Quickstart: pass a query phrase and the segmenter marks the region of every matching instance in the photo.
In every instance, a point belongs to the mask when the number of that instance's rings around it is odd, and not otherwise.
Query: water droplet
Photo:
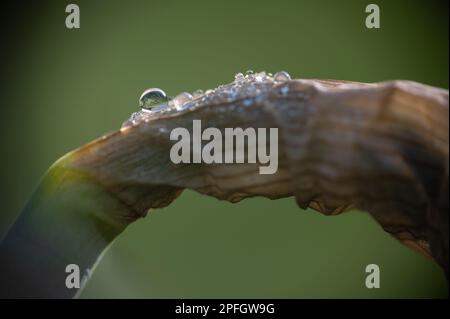
[[[265,72],[261,72],[257,74],[256,73],[255,79],[256,81],[261,82],[266,78],[266,74]]]
[[[195,98],[200,96],[203,95],[204,91],[203,93],[203,90],[199,89],[193,92],[193,97]]]
[[[170,104],[174,106],[177,110],[180,110],[185,103],[191,100],[192,100],[193,96],[189,93],[187,92],[183,92],[174,97],[170,102]]]
[[[281,72],[277,72],[274,76],[274,81],[279,82],[283,82],[291,80],[291,78],[289,74],[285,71],[279,71]]]
[[[245,79],[244,75],[241,73],[237,73],[235,76],[235,81],[236,83],[240,83],[244,81]]]
[[[158,88],[151,88],[144,91],[139,99],[139,106],[143,109],[147,109],[147,110],[151,109],[160,104],[165,103],[168,101],[168,97],[164,91]]]

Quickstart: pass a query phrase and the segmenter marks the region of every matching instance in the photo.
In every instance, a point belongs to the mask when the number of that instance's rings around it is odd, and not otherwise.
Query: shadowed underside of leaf
[[[31,290],[20,286],[15,290],[18,295],[71,297],[73,293],[64,287],[64,271],[55,287],[43,290],[37,287],[40,282],[24,269],[14,269],[14,264],[33,260],[45,277],[48,268],[59,269],[73,259],[85,269],[90,268],[101,252],[129,223],[146,214],[149,209],[167,206],[186,188],[235,203],[246,197],[263,196],[274,199],[293,195],[301,208],[310,207],[324,214],[338,214],[353,208],[368,211],[384,229],[408,246],[435,260],[448,274],[448,132],[449,126],[448,91],[408,81],[398,81],[370,84],[328,80],[292,80],[272,87],[260,93],[260,98],[252,100],[251,106],[245,98],[231,101],[217,99],[193,109],[152,116],[133,125],[96,140],[70,153],[54,164],[31,201],[2,244],[2,264],[13,286],[18,272],[36,281]],[[259,175],[259,164],[173,164],[168,156],[173,143],[169,137],[171,130],[178,127],[190,129],[195,119],[201,119],[203,127],[230,128],[278,128],[279,156],[278,171],[272,175]],[[30,245],[39,246],[39,252],[28,252]],[[43,260],[40,251],[47,256]]]

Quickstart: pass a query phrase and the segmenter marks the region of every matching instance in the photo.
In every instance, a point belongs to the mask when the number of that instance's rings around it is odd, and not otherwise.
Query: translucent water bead
[[[192,95],[193,95],[194,98],[197,98],[203,95],[204,94],[203,90],[199,89],[195,91],[194,91]]]
[[[285,71],[281,71],[276,73],[275,74],[273,77],[274,81],[277,82],[283,82],[291,80],[290,74]]]
[[[235,81],[233,82],[240,84],[238,83],[242,83],[245,79],[244,75],[241,73],[237,73],[235,76]]]
[[[184,93],[181,93],[176,96],[169,102],[171,106],[175,107],[175,109],[180,110],[186,102],[188,102],[193,99],[193,97],[190,93],[186,92],[182,92]]]
[[[142,109],[146,110],[150,110],[155,107],[168,101],[168,97],[164,91],[158,88],[151,88],[146,90],[142,93],[142,94],[139,99],[139,105]]]

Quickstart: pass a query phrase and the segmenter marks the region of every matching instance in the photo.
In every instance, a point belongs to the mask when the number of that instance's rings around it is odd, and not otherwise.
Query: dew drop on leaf
[[[235,83],[241,83],[243,82],[245,78],[243,74],[241,73],[237,73],[235,76]]]
[[[285,71],[279,71],[281,72],[277,72],[273,77],[274,81],[277,82],[283,82],[291,80],[290,74]]]
[[[186,92],[183,92],[174,97],[170,102],[170,104],[174,106],[177,110],[181,109],[183,105],[184,104],[189,101],[193,99],[193,97],[190,93]]]
[[[162,90],[158,88],[151,88],[144,91],[139,99],[139,105],[142,109],[146,109],[149,110],[159,105],[167,102],[168,100],[166,93]]]
[[[203,95],[204,94],[203,90],[199,89],[193,92],[193,97],[196,98]]]

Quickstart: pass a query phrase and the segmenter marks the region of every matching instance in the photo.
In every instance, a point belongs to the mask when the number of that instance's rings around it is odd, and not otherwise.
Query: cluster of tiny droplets
[[[192,94],[184,91],[171,99],[167,98],[166,94],[161,89],[147,89],[141,96],[139,103],[142,108],[139,112],[133,113],[129,120],[123,124],[123,127],[131,125],[146,119],[150,116],[162,113],[192,109],[208,104],[215,104],[239,100],[243,100],[243,106],[251,105],[252,99],[257,98],[262,98],[260,93],[267,92],[267,89],[273,86],[291,80],[290,76],[286,71],[281,71],[274,74],[263,72],[255,72],[249,70],[244,73],[239,73],[236,74],[233,82],[206,91],[196,90]]]

